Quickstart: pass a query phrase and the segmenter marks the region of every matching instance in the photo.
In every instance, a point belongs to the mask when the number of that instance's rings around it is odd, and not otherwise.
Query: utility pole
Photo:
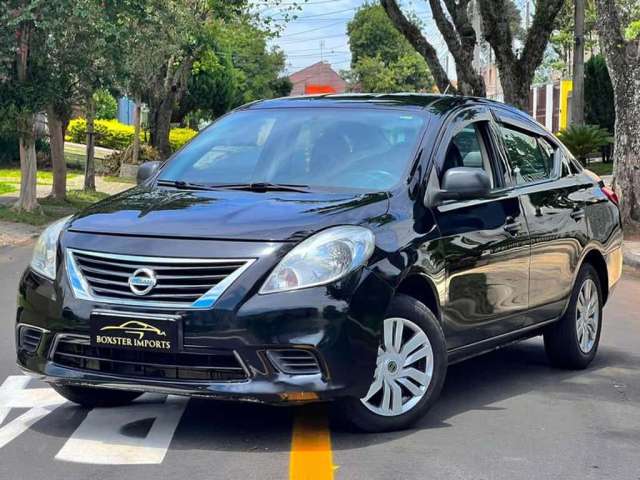
[[[323,56],[325,42],[323,41],[325,40],[321,40],[320,43],[320,52],[321,62],[325,61],[324,60],[324,54]]]
[[[573,78],[571,114],[571,123],[579,125],[584,123],[584,31],[585,9],[585,0],[575,0],[575,26],[574,39],[573,70]]]

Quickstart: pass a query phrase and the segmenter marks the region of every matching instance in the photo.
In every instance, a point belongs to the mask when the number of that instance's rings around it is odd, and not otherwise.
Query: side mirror
[[[141,165],[140,166],[137,172],[136,179],[138,185],[142,184],[147,180],[155,175],[159,170],[163,162],[157,161],[149,161],[151,162],[146,162]]]
[[[438,201],[449,200],[464,200],[482,198],[489,196],[491,188],[491,180],[485,171],[479,168],[461,167],[457,167],[446,170],[441,183],[441,190],[438,191],[435,196]]]

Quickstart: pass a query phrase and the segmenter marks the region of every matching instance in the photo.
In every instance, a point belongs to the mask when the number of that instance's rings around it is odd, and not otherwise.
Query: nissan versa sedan
[[[438,398],[449,365],[515,341],[542,334],[550,364],[569,369],[585,369],[596,356],[603,320],[603,308],[621,274],[621,230],[617,196],[598,177],[583,168],[551,133],[522,112],[484,99],[418,94],[375,95],[363,94],[287,98],[248,104],[219,119],[163,164],[149,163],[140,167],[137,186],[49,226],[37,242],[33,258],[20,283],[16,331],[18,365],[27,372],[41,378],[68,400],[88,407],[122,405],[148,392],[283,404],[331,400],[352,426],[365,431],[404,429],[423,416]]]

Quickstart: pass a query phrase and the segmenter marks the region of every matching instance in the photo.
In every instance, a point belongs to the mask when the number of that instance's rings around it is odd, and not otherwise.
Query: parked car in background
[[[49,227],[42,235],[20,285],[17,318],[17,357],[20,368],[49,382],[63,397],[86,406],[124,404],[146,391],[276,403],[295,403],[333,400],[352,424],[366,432],[406,428],[424,415],[438,397],[449,365],[517,340],[542,334],[549,359],[554,366],[576,369],[587,367],[596,354],[603,322],[603,308],[621,274],[622,235],[616,195],[580,165],[554,136],[525,114],[503,104],[475,98],[409,94],[384,95],[364,94],[289,98],[251,103],[217,120],[164,164],[146,164],[139,170],[140,185]]]

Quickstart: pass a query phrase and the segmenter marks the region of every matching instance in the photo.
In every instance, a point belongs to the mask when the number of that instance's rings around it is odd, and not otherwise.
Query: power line
[[[335,3],[342,3],[342,0],[317,0],[319,1],[309,2],[302,1],[296,2],[280,2],[274,7],[281,6],[298,6],[302,7],[312,5],[317,5]],[[256,5],[260,5],[264,6],[271,5],[273,2],[257,2]]]
[[[289,45],[298,44],[302,42],[306,42],[310,41],[326,39],[335,38],[346,38],[348,37],[346,33],[342,34],[326,35],[312,37],[300,39],[297,38],[293,39],[286,39],[278,43],[278,45]]]
[[[327,28],[334,26],[340,25],[344,22],[337,22],[335,23],[316,28],[298,32],[293,32],[295,33],[281,35],[280,38],[285,37],[289,37],[309,33]]]
[[[287,58],[301,58],[314,57],[316,56],[321,57],[320,53],[316,52],[317,53],[305,54],[291,55],[287,55]],[[341,56],[348,55],[351,53],[349,52],[329,52],[327,53],[322,53],[322,56],[326,57],[333,56]]]
[[[289,53],[294,53],[292,54],[300,53],[318,52],[318,47],[314,47],[314,48],[295,50],[288,50]],[[324,50],[330,52],[349,52],[346,50],[341,50],[339,49],[347,46],[345,45],[340,45],[342,46],[324,47],[323,48]]]
[[[349,9],[331,11],[323,13],[307,15],[298,16],[292,15],[294,16],[293,21],[297,21],[299,19],[304,19],[311,18],[322,17],[335,14],[348,12],[355,11],[358,7],[354,8],[347,8]]]

